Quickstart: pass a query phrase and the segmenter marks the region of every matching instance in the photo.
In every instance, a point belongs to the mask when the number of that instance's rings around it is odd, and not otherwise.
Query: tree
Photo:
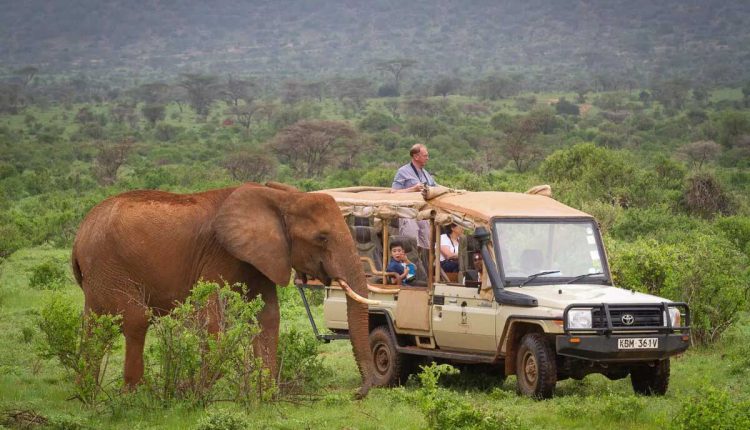
[[[136,99],[147,104],[164,104],[168,99],[170,90],[170,86],[168,84],[161,82],[153,82],[141,85],[133,90],[133,94]]]
[[[161,104],[146,104],[141,108],[141,112],[144,118],[149,122],[151,126],[154,126],[157,121],[162,121],[165,117],[165,106]]]
[[[701,141],[697,141],[686,144],[679,150],[689,158],[694,167],[697,163],[697,168],[701,169],[704,163],[713,159],[721,152],[721,145],[711,140],[705,140]]]
[[[313,120],[303,120],[285,128],[275,136],[271,144],[272,149],[278,154],[282,162],[288,163],[296,173],[311,177],[321,175],[324,169],[338,161],[352,156],[355,151],[354,143],[357,133],[349,123],[341,121]]]
[[[39,72],[38,68],[31,66],[27,66],[22,68],[15,71],[14,74],[22,78],[23,85],[24,88],[28,86]]]
[[[532,163],[541,157],[542,153],[534,141],[535,136],[541,131],[535,118],[530,115],[516,118],[506,129],[506,133],[502,142],[502,148],[505,156],[509,157],[513,161],[517,171],[522,172],[526,171]]]
[[[245,127],[248,131],[252,123],[253,118],[262,106],[262,105],[255,102],[251,102],[240,105],[230,107],[227,112],[231,115],[233,115],[238,123]]]
[[[218,78],[212,75],[192,74],[182,74],[183,78],[179,85],[187,91],[188,102],[191,106],[200,117],[205,118],[208,114],[211,103],[216,99],[218,84]]]
[[[417,61],[412,59],[402,58],[396,58],[398,59],[393,59],[378,61],[375,64],[376,69],[384,73],[390,73],[393,78],[393,82],[397,90],[400,90],[400,83],[404,73],[407,69],[416,65]]]
[[[657,82],[652,89],[653,97],[665,107],[669,109],[682,109],[688,99],[690,89],[690,85],[687,80],[679,78]]]
[[[490,75],[478,81],[477,86],[477,90],[479,97],[486,99],[495,100],[511,97],[518,94],[520,90],[520,83],[515,79],[509,77],[497,75]]]
[[[259,182],[265,181],[274,177],[276,173],[278,161],[266,150],[256,148],[247,150],[236,152],[228,156],[221,165],[229,171],[231,177],[236,181],[248,182],[246,181]]]
[[[367,99],[373,95],[373,84],[368,78],[343,78],[337,77],[330,82],[334,95],[343,103],[348,101],[354,106],[357,111],[361,111],[365,104]]]
[[[427,141],[431,140],[434,137],[445,132],[445,127],[440,122],[433,118],[420,116],[418,116],[409,118],[406,126],[408,133],[421,138]]]
[[[95,178],[99,184],[105,186],[114,184],[116,180],[117,172],[122,164],[124,163],[134,144],[134,140],[128,137],[115,144],[111,144],[99,141],[96,145],[98,152],[95,158],[92,170]]]
[[[461,85],[461,81],[459,78],[444,76],[437,79],[433,85],[433,91],[435,95],[440,95],[445,98],[450,94],[455,92]]]
[[[578,116],[580,112],[579,106],[568,101],[563,97],[555,104],[555,109],[558,114]]]
[[[229,76],[228,80],[221,89],[221,93],[227,103],[235,107],[239,106],[239,101],[244,101],[248,104],[252,102],[255,98],[253,92],[256,87],[256,83],[252,80],[235,79],[231,76]]]

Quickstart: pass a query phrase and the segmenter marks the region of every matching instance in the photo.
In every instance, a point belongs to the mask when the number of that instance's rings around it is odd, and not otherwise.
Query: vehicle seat
[[[543,255],[541,250],[535,249],[527,249],[522,252],[521,256],[520,267],[524,274],[529,275],[540,272],[542,270],[543,262]]]
[[[377,234],[374,227],[366,226],[350,226],[350,230],[360,257],[366,257],[372,260],[374,269],[379,271],[383,271],[382,250],[382,245],[379,243]],[[363,267],[366,273],[371,273],[371,268],[369,264],[363,262]]]

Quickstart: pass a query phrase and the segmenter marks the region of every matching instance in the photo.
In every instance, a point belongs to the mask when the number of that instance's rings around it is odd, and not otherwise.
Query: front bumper
[[[662,360],[685,351],[689,345],[689,336],[682,334],[639,334],[629,333],[622,335],[560,335],[556,337],[556,352],[561,355],[598,362],[628,362]],[[635,338],[658,338],[659,344],[658,348],[650,349],[628,349],[622,350],[618,348],[618,338]]]

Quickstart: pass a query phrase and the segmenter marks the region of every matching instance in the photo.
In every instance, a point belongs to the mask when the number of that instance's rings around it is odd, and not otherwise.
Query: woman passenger
[[[446,233],[441,235],[440,240],[440,264],[442,269],[447,273],[457,273],[459,270],[459,238],[463,233],[463,228],[455,223],[451,223],[446,229]]]

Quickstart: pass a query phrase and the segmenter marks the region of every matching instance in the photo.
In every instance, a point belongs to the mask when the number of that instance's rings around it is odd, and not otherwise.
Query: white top
[[[440,237],[440,246],[449,246],[451,250],[454,254],[458,255],[459,247],[459,246],[458,242],[454,244],[451,240],[449,236],[446,234],[442,234]],[[445,257],[440,252],[440,260],[441,262],[445,260]]]

